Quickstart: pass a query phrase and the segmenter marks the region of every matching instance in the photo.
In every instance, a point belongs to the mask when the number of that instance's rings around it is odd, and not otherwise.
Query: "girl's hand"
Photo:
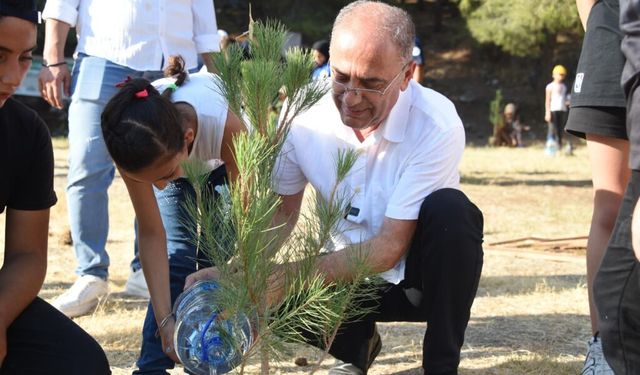
[[[172,317],[165,326],[159,329],[159,334],[161,339],[163,351],[165,355],[172,359],[175,363],[180,363],[180,362],[175,351],[173,338],[175,325],[175,321]]]

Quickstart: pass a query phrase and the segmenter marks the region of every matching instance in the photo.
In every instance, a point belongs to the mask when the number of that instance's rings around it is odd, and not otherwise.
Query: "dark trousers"
[[[604,354],[608,362],[616,374],[622,375],[626,374],[631,375],[640,374],[640,264],[636,258],[632,248],[631,227],[632,213],[640,195],[640,171],[633,170],[630,182],[625,193],[611,238],[594,282],[594,295],[599,314],[599,329],[602,340]]]
[[[20,375],[57,375],[61,374],[76,375],[84,375],[89,374],[96,375],[111,374],[110,368],[104,352],[98,343],[80,327],[53,307],[41,299],[37,297],[14,321],[7,330],[7,354],[0,370],[0,374],[5,375],[13,374]]]
[[[562,141],[567,115],[567,111],[551,111],[551,122],[549,125],[550,127],[548,131],[548,137],[554,135],[558,142],[558,146],[561,147],[562,145]]]
[[[368,365],[368,342],[374,333],[376,321],[387,322],[405,321],[427,323],[423,344],[423,367],[427,374],[456,374],[460,359],[460,352],[480,277],[483,261],[482,239],[483,235],[483,214],[461,191],[453,189],[442,189],[430,194],[422,204],[414,237],[406,258],[405,279],[398,285],[386,284],[379,289],[380,294],[375,312],[358,321],[343,324],[330,349],[330,354],[343,361],[354,364],[366,372]],[[423,297],[415,307],[407,298],[405,289],[418,289]]]

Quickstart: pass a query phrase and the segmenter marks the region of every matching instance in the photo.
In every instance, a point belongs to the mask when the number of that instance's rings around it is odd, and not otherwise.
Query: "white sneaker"
[[[105,297],[108,293],[108,282],[96,276],[90,275],[83,275],[76,280],[72,287],[53,301],[52,305],[64,314],[71,318],[87,314],[93,311],[101,299]]]
[[[613,370],[611,369],[604,356],[602,349],[601,341],[596,334],[593,338],[589,340],[587,353],[583,369],[580,375],[615,375]]]
[[[142,269],[138,269],[137,271],[131,271],[126,282],[125,287],[124,294],[134,296],[140,297],[149,300],[150,296],[144,275]]]

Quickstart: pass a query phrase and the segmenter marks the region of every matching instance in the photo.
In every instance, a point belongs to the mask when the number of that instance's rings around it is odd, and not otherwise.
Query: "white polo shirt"
[[[401,93],[387,120],[363,142],[359,141],[352,129],[343,124],[330,92],[319,103],[295,119],[274,171],[274,188],[281,195],[292,195],[302,191],[309,182],[323,199],[328,200],[336,181],[336,163],[338,151],[348,149],[358,150],[359,154],[357,161],[345,180],[338,188],[341,194],[352,197],[350,214],[340,221],[338,231],[342,233],[334,237],[329,251],[338,249],[370,239],[378,234],[385,216],[393,219],[416,220],[423,200],[433,191],[444,188],[459,188],[459,173],[458,169],[465,143],[464,128],[453,104],[441,94],[411,81],[408,88]],[[394,285],[404,279],[404,256],[396,266],[380,275]]]
[[[170,55],[181,55],[184,59],[188,70],[197,67],[197,54],[219,51],[219,42],[213,0],[47,0],[43,12],[43,18],[62,21],[77,29],[78,41],[76,51],[92,56],[102,58],[138,71],[154,71],[163,70],[162,61],[166,64]]]

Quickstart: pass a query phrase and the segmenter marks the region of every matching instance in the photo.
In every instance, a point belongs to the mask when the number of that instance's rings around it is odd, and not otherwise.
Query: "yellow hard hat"
[[[560,65],[555,65],[552,71],[552,74],[558,74],[565,75],[566,77],[567,72],[566,68],[564,66]]]

